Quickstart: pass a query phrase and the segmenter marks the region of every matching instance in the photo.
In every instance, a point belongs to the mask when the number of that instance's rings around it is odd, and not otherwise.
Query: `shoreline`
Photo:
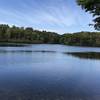
[[[100,46],[85,46],[75,45],[71,45],[58,43],[35,43],[23,42],[0,42],[0,47],[10,47],[8,46],[15,47],[20,47],[32,45],[36,45],[37,44],[37,45],[41,44],[45,44],[56,45],[57,44],[58,45],[62,45],[74,47],[79,47],[86,48],[84,47],[95,48],[93,47],[98,48],[100,48]]]

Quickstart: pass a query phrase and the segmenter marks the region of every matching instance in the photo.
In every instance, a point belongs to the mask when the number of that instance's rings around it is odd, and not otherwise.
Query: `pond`
[[[0,100],[99,100],[100,96],[100,48],[82,47],[78,47],[53,44],[36,44],[32,45],[20,46],[15,47],[5,46],[0,47]]]

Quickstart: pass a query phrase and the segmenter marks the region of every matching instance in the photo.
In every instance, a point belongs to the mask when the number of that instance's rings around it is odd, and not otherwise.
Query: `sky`
[[[92,17],[93,16],[88,13],[87,13],[83,10],[77,5],[76,0],[0,0],[0,24],[6,24],[19,26],[24,27],[33,27],[34,29],[50,31],[56,32],[61,34],[66,33],[71,33],[83,31],[95,31],[94,28],[89,26],[90,22],[91,24],[93,19]]]

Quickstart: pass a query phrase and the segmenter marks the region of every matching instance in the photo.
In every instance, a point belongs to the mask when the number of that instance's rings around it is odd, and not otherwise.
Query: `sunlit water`
[[[100,48],[80,47],[75,47],[60,45],[48,45],[43,44],[39,45],[33,45],[17,47],[0,47],[0,100],[100,100],[100,53]]]

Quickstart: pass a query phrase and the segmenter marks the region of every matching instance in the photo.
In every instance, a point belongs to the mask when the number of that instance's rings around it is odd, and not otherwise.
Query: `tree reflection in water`
[[[93,59],[100,60],[100,52],[67,52],[69,53],[65,53],[67,54],[81,59]]]

